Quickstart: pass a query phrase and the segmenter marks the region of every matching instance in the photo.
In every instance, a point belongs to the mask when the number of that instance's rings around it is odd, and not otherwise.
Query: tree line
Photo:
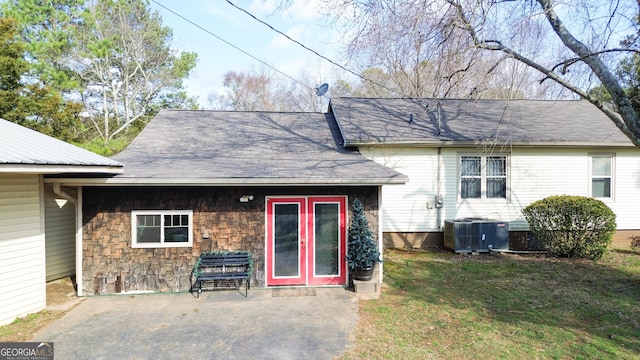
[[[0,117],[63,140],[81,145],[99,153],[109,155],[125,146],[161,108],[197,108],[195,99],[189,97],[184,90],[182,82],[196,65],[197,53],[179,53],[171,48],[172,32],[170,28],[162,25],[162,20],[146,0],[66,0],[50,1],[28,0],[6,0],[0,6]]]
[[[391,1],[319,0],[319,10],[345,41],[343,62],[351,65],[358,78],[334,70],[328,96],[527,99],[582,98],[597,107],[636,144],[640,146],[640,28],[639,24],[640,2],[632,0],[397,0]],[[160,16],[151,10],[148,0],[60,0],[53,2],[34,0],[6,0],[0,4],[0,116],[65,140],[84,144],[103,154],[122,147],[162,108],[197,108],[196,100],[186,94],[181,83],[195,66],[198,55],[171,50],[172,30],[163,26]],[[295,82],[263,68],[240,71],[236,69],[225,73],[223,93],[212,93],[207,99],[209,108],[227,110],[322,111],[325,104],[315,93],[315,88],[322,80],[322,74],[300,73]],[[280,7],[287,7],[293,0],[280,0]]]

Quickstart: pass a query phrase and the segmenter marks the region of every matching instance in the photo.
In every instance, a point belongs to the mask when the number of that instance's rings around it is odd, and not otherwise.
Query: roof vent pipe
[[[440,104],[438,101],[436,104],[436,109],[437,127],[438,125],[437,131],[437,135],[440,136],[441,136],[441,111]]]

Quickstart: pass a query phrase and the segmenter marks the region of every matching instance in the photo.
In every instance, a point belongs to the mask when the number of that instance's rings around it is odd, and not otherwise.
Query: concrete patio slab
[[[36,334],[32,340],[54,342],[55,358],[60,359],[243,359],[251,358],[268,359],[332,359],[340,356],[349,348],[358,317],[357,299],[353,293],[342,288],[315,288],[314,291],[278,291],[275,297],[271,289],[250,290],[248,298],[235,291],[221,291],[203,292],[198,300],[189,293],[103,296],[88,297],[63,317]]]

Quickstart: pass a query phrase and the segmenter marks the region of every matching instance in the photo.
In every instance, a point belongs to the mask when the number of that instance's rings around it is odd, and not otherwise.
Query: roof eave
[[[77,174],[81,173],[86,174],[101,174],[116,175],[124,173],[124,167],[122,166],[81,165],[62,165],[40,164],[0,164],[0,173],[13,173],[36,174],[63,174],[68,173],[73,174]]]
[[[320,178],[316,179],[312,178],[307,179],[293,178],[125,178],[121,177],[109,178],[52,178],[44,179],[48,183],[60,183],[67,186],[267,186],[271,187],[278,186],[306,186],[339,185],[358,186],[385,185],[398,185],[405,184],[409,179],[405,176],[396,176],[389,178],[367,178],[333,179]]]
[[[394,147],[399,146],[420,148],[449,147],[472,147],[485,146],[489,144],[502,144],[517,147],[533,147],[556,148],[633,148],[637,146],[630,142],[626,143],[616,142],[609,143],[597,142],[568,142],[552,141],[544,142],[516,141],[494,141],[490,140],[482,141],[444,141],[398,141],[390,142],[368,141],[349,141],[345,142],[345,147],[351,147],[355,148],[362,147]]]

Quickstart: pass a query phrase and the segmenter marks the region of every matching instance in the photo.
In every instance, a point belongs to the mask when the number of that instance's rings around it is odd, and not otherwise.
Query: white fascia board
[[[85,166],[77,165],[50,165],[40,164],[36,165],[26,164],[0,164],[0,173],[12,173],[35,174],[50,174],[73,173],[113,174],[120,174],[124,173],[124,167],[120,166],[109,166],[89,165]]]
[[[81,186],[85,185],[90,186],[280,186],[284,185],[291,186],[311,186],[334,185],[364,186],[381,185],[400,185],[404,184],[409,180],[405,177],[377,179],[373,178],[351,179],[333,179],[329,180],[325,179],[269,178],[251,178],[247,179],[235,178],[137,178],[46,178],[45,183],[59,183],[64,186]]]
[[[452,147],[471,147],[475,148],[479,146],[485,146],[492,141],[426,141],[422,142],[408,141],[381,142],[375,141],[347,141],[344,147],[395,147],[399,146],[421,148]],[[513,141],[507,143],[511,147],[544,148],[633,148],[636,146],[632,143],[604,143],[600,142],[596,143],[580,142],[521,142]]]

